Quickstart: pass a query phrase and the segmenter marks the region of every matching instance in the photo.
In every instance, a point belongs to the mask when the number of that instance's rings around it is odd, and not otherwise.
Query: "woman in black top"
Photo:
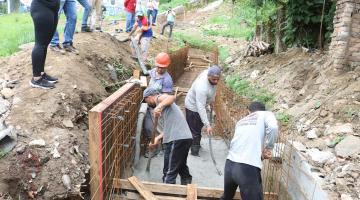
[[[32,52],[33,77],[30,82],[30,86],[45,89],[50,89],[55,87],[54,82],[55,84],[58,80],[57,78],[47,75],[44,71],[45,59],[46,61],[47,48],[53,36],[57,26],[58,20],[58,12],[60,4],[60,0],[33,0],[31,4],[31,8],[30,10],[34,25],[35,31],[35,45]]]

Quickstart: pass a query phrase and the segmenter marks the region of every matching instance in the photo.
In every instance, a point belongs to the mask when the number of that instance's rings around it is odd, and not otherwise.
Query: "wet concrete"
[[[223,188],[223,178],[225,161],[228,153],[228,149],[225,143],[222,139],[218,138],[212,138],[212,144],[215,160],[216,160],[218,169],[221,171],[222,175],[218,175],[218,174],[211,158],[209,148],[208,137],[204,136],[201,141],[200,157],[192,156],[189,152],[188,160],[187,160],[191,175],[193,176],[193,182],[199,186],[217,188]],[[143,156],[142,155],[138,166],[134,171],[134,175],[145,181],[157,182],[161,183],[163,174],[162,170],[163,168],[163,152],[159,152],[161,153],[152,159],[151,162],[150,174],[145,171],[147,162],[148,159]],[[177,180],[177,184],[180,184],[180,177],[178,176]]]

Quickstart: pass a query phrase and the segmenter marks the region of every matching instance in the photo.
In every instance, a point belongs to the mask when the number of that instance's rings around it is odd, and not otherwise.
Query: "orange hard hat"
[[[155,59],[155,65],[158,67],[165,68],[169,66],[171,62],[170,57],[167,53],[162,52],[158,54]]]

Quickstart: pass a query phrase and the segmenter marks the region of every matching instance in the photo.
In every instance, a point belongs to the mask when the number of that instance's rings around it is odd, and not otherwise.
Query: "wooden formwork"
[[[140,106],[140,102],[142,98],[142,91],[139,85],[132,83],[127,83],[112,95],[90,110],[89,115],[89,144],[90,174],[91,175],[90,182],[91,199],[101,200],[104,199],[108,199],[112,192],[113,178],[121,178],[122,176],[126,176],[126,171],[131,165],[134,154],[134,143],[136,123],[138,111]]]

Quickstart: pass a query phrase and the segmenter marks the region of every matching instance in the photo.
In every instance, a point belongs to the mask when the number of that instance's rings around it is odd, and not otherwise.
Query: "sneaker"
[[[42,78],[46,80],[51,83],[57,83],[58,82],[58,78],[54,77],[51,76],[45,73],[42,75]]]
[[[55,87],[54,83],[52,83],[46,80],[42,77],[40,79],[36,80],[35,81],[33,77],[30,81],[31,82],[29,82],[32,87],[36,88],[47,89],[51,89]]]
[[[92,31],[89,26],[83,26],[85,27],[81,27],[81,32],[92,32]]]
[[[65,51],[71,52],[72,53],[76,53],[74,54],[79,55],[79,51],[72,45],[68,45],[64,46]]]
[[[64,49],[58,44],[54,46],[50,45],[50,49],[55,52],[58,52],[64,55],[65,53]]]

